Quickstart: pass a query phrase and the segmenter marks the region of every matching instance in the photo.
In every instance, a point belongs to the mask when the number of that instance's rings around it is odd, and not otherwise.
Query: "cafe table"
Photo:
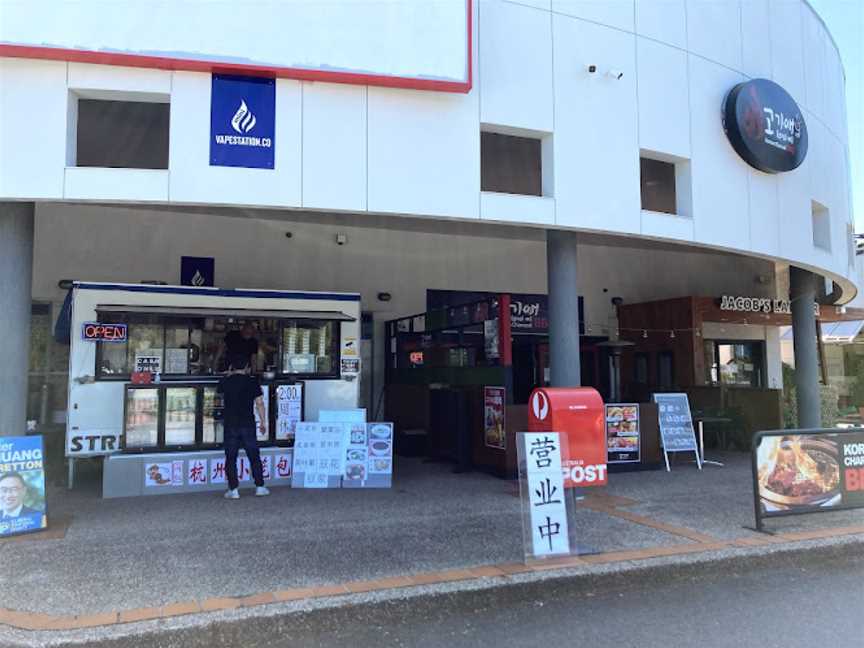
[[[699,446],[702,465],[707,464],[719,466],[725,466],[722,462],[711,460],[707,460],[705,456],[704,433],[704,428],[706,424],[720,424],[731,423],[732,419],[720,416],[700,415],[696,415],[694,418],[698,426]],[[718,446],[724,432],[715,428],[714,430],[718,436]]]

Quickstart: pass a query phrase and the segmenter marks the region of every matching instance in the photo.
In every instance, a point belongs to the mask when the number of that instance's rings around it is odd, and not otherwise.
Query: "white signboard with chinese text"
[[[340,487],[345,468],[345,460],[351,426],[341,423],[328,423],[302,422],[297,425],[295,438],[292,486],[298,488],[327,488]]]
[[[333,410],[320,410],[318,421],[324,423],[366,423],[366,408],[357,408],[355,409]]]
[[[295,383],[276,386],[276,427],[275,434],[277,440],[289,440],[294,438],[297,424],[302,421],[303,411],[303,397],[304,383]]]
[[[517,443],[523,518],[523,536],[526,558],[541,558],[570,554],[572,545],[570,536],[572,530],[569,523],[561,460],[561,443],[560,434],[553,432],[519,433]]]
[[[106,457],[103,467],[103,497],[147,496],[206,491],[219,491],[227,489],[227,471],[224,451],[216,450],[207,451],[148,454],[116,454]],[[265,481],[267,486],[291,486],[293,449],[287,448],[267,447],[260,450]],[[237,462],[237,471],[241,489],[254,488],[250,463],[241,449]]]

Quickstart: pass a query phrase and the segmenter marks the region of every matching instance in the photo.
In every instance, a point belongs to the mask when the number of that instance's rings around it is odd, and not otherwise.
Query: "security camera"
[[[347,242],[347,236],[344,234],[337,234],[336,237],[336,243],[341,246],[346,244]]]
[[[610,299],[611,303],[615,306],[621,306],[624,302],[623,297],[622,299],[620,296],[616,296]]]
[[[597,71],[597,66],[593,64],[591,64],[584,66],[586,67],[586,71],[590,74],[595,74]]]
[[[619,80],[623,78],[624,74],[623,72],[618,70],[612,69],[611,69],[607,72],[607,76],[608,76],[617,80]]]

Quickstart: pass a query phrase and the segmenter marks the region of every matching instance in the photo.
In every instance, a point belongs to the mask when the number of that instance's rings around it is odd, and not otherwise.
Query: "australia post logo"
[[[214,74],[212,84],[210,162],[211,166],[221,166],[274,169],[275,112],[275,79]]]
[[[542,392],[536,391],[533,396],[531,405],[534,416],[536,419],[542,421],[546,419],[549,413],[549,402],[547,396]]]

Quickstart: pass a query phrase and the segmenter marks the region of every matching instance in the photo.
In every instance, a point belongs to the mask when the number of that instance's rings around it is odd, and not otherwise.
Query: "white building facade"
[[[547,253],[546,232],[571,232],[572,248],[561,253],[579,280],[572,293],[585,296],[585,322],[614,326],[613,295],[628,303],[692,295],[788,297],[790,265],[816,277],[813,297],[841,306],[857,294],[843,67],[834,40],[806,0],[443,0],[429,3],[333,2],[317,14],[304,3],[261,5],[255,29],[234,29],[220,52],[220,27],[230,16],[195,14],[195,2],[177,2],[148,18],[128,9],[93,18],[65,14],[46,2],[0,4],[0,221],[5,285],[24,282],[32,300],[56,304],[64,299],[59,280],[177,283],[181,255],[215,257],[218,286],[357,291],[377,322],[425,310],[425,289],[547,292],[559,304],[559,263]],[[737,154],[724,130],[723,102],[733,87],[753,79],[771,79],[793,99],[806,126],[807,152],[797,169],[774,173],[755,169]],[[213,76],[225,73],[274,78],[272,169],[213,165]],[[82,151],[99,132],[85,121],[82,101],[167,105],[166,156],[146,169],[82,163]],[[646,170],[655,161],[673,178],[670,208],[656,209],[646,197]],[[27,331],[20,295],[11,287],[3,291],[8,329]],[[509,172],[488,156],[519,141],[532,151]],[[6,390],[4,425],[19,426],[24,419],[21,388]],[[767,384],[779,389],[779,343],[776,333],[764,332],[770,359]],[[4,369],[3,386],[21,383],[24,357]],[[526,192],[507,185],[529,167],[535,183]],[[22,339],[6,336],[3,349],[14,357]],[[574,353],[552,337],[553,357]],[[32,257],[33,283],[23,270]]]

